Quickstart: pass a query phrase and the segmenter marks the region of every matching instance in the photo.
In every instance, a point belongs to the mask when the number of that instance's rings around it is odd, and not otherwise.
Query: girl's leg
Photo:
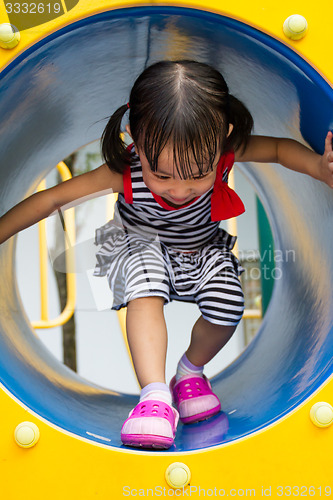
[[[173,445],[178,419],[178,413],[171,405],[171,395],[168,387],[165,383],[165,367],[167,344],[167,331],[163,313],[164,297],[152,297],[138,298],[128,302],[127,315],[127,332],[129,345],[137,377],[142,389],[139,403],[131,412],[128,419],[124,422],[121,433],[122,442],[126,445],[138,447],[153,448],[168,448]]]
[[[167,331],[163,311],[164,301],[163,297],[154,296],[134,299],[128,303],[126,324],[128,340],[135,370],[140,386],[144,387],[148,384],[156,382],[160,382],[165,383],[165,368],[167,345]]]
[[[202,366],[209,362],[225,345],[231,338],[237,326],[226,326],[214,324],[208,321],[201,316],[197,321],[193,327],[190,345],[186,353],[187,358],[194,366]]]
[[[244,296],[239,279],[233,268],[226,268],[218,273],[196,296],[196,300],[202,314],[193,327],[190,345],[186,353],[190,362],[194,365],[198,366],[202,366],[211,360],[224,346],[229,340],[233,334],[242,316],[244,308]]]
[[[176,377],[171,381],[173,396],[179,410],[181,420],[185,423],[196,422],[210,417],[219,412],[221,407],[218,397],[214,394],[208,381],[203,375],[203,367],[208,362],[221,350],[231,337],[235,330],[237,324],[241,319],[244,307],[244,297],[239,280],[233,269],[227,269],[217,274],[197,295],[196,299],[202,314],[193,327],[190,345],[178,364]]]
[[[208,380],[204,377],[203,372],[204,365],[212,359],[227,342],[231,337],[236,327],[234,326],[224,326],[213,324],[209,322],[201,316],[193,327],[190,345],[178,364],[176,376],[171,382],[172,393],[183,423],[192,423],[209,418],[217,414],[221,409],[221,405],[219,399],[213,392]]]

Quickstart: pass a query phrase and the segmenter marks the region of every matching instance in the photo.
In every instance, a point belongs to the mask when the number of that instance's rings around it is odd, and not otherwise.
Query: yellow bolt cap
[[[307,21],[302,15],[295,14],[288,17],[285,21],[283,25],[283,31],[286,37],[293,40],[298,40],[304,37],[308,29],[308,25]]]
[[[178,488],[182,488],[188,485],[190,481],[191,475],[190,470],[186,464],[178,462],[175,462],[168,467],[166,471],[165,476],[167,482],[169,486],[176,489]]]
[[[333,424],[333,407],[329,403],[325,402],[318,402],[311,407],[310,413],[310,417],[315,426],[322,427],[327,427]]]
[[[39,429],[35,423],[29,422],[22,422],[16,427],[14,435],[16,443],[21,447],[25,448],[29,448],[33,446],[38,442],[40,435]]]
[[[20,40],[20,34],[18,30],[12,25],[8,23],[2,23],[4,24],[0,24],[0,47],[6,49],[11,49],[17,46]]]

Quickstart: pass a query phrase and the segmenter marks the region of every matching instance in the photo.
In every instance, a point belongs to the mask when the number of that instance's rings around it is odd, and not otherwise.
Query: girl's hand
[[[329,187],[333,188],[333,152],[332,143],[333,135],[330,130],[327,134],[325,141],[325,151],[321,157],[320,164],[320,180],[326,183]]]

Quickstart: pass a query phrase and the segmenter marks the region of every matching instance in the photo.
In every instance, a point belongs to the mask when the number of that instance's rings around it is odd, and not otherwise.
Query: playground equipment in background
[[[194,498],[205,496],[254,496],[330,496],[332,461],[332,374],[333,330],[332,193],[325,185],[273,165],[242,165],[242,170],[254,185],[267,212],[273,232],[275,250],[281,254],[280,272],[260,333],[238,360],[211,381],[226,411],[207,422],[178,428],[175,448],[167,452],[131,451],[120,446],[119,428],[136,399],[92,385],[67,370],[50,355],[31,332],[16,291],[13,240],[0,247],[1,288],[0,293],[0,403],[3,411],[0,453],[3,473],[8,482],[1,487],[5,498],[42,498],[47,490],[50,499],[95,498],[173,494],[186,492]],[[98,4],[82,0],[70,10],[38,27],[20,29],[20,42],[13,48],[9,29],[0,30],[3,47],[0,51],[0,147],[2,154],[0,173],[0,210],[4,212],[35,187],[48,170],[74,150],[101,136],[106,111],[125,101],[132,81],[145,65],[163,58],[190,58],[208,61],[223,71],[234,94],[246,102],[254,116],[257,133],[295,137],[320,151],[333,114],[333,61],[328,56],[330,25],[330,2],[323,0],[320,11],[316,5],[296,2],[292,13],[286,0],[271,6],[261,0],[220,6],[217,1],[165,4],[101,0]],[[309,28],[302,39],[293,41],[296,22],[283,31],[284,21],[293,13],[303,13]],[[0,1],[0,23],[14,22]],[[282,258],[292,248],[295,259]]]

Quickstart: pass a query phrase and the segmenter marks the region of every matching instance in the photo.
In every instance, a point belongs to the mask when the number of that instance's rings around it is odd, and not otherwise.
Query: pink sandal
[[[174,442],[179,416],[177,410],[162,401],[154,400],[144,400],[137,405],[130,413],[128,418],[124,423],[121,430],[121,439],[124,445],[144,448],[167,449],[171,447]]]
[[[192,423],[201,421],[209,418],[218,413],[221,409],[221,405],[217,396],[213,392],[209,380],[205,377],[185,375],[176,382],[176,378],[174,376],[170,383],[170,390],[173,396],[173,400],[180,414],[180,420],[184,423]]]

